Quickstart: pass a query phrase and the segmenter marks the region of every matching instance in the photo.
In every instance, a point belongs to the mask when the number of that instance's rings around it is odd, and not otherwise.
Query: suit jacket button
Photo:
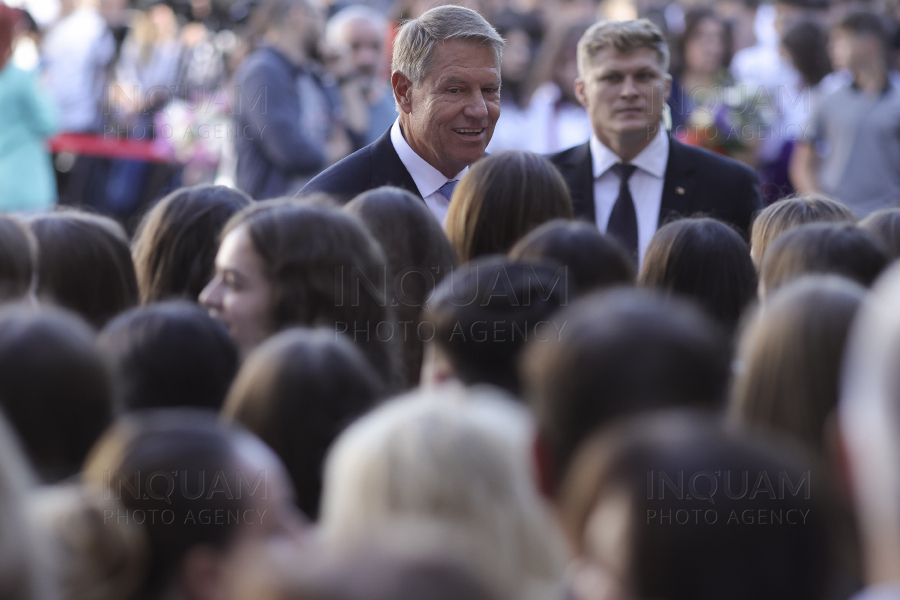
[[[675,190],[676,194],[680,195],[684,195],[685,194],[685,190],[684,188],[679,186],[680,187],[676,187]]]

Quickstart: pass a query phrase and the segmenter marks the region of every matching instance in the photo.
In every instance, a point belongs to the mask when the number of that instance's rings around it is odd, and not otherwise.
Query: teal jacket
[[[0,212],[24,211],[31,212],[47,209],[53,206],[57,199],[57,188],[50,155],[47,148],[47,140],[57,129],[56,111],[50,99],[39,91],[35,75],[8,64],[0,70]]]

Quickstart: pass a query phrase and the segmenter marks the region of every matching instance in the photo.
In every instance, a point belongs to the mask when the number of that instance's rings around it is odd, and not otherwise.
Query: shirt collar
[[[390,137],[396,152],[412,178],[422,198],[426,198],[436,192],[447,182],[448,178],[415,152],[404,138],[397,118],[391,128]],[[467,172],[468,166],[451,179],[459,180]]]
[[[630,163],[649,174],[660,179],[664,178],[666,168],[668,160],[669,146],[669,139],[666,131],[662,127],[653,139]],[[590,148],[593,164],[593,174],[595,179],[606,173],[613,165],[622,162],[619,156],[600,141],[593,133],[590,138]]]

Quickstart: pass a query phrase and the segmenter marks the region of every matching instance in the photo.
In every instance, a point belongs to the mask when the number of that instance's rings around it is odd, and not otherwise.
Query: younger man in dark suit
[[[587,30],[578,45],[578,78],[575,84],[576,95],[589,113],[593,130],[590,142],[563,151],[551,157],[570,187],[576,217],[595,222],[600,230],[619,239],[636,260],[641,258],[658,226],[674,218],[700,213],[726,221],[747,233],[753,213],[761,207],[757,175],[749,168],[737,162],[703,150],[683,145],[669,136],[662,124],[663,109],[670,91],[671,77],[668,73],[669,53],[663,34],[650,22],[644,19],[621,22],[600,21]]]

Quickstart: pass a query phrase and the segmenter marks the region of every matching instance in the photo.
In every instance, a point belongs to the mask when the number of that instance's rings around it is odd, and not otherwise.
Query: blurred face
[[[832,34],[829,41],[829,53],[835,70],[855,70],[867,66],[876,57],[881,56],[881,50],[879,42],[870,36],[857,35],[837,28]]]
[[[210,315],[224,323],[244,356],[273,331],[271,317],[272,287],[266,275],[263,260],[254,247],[246,226],[239,226],[227,234],[222,241],[215,262],[215,276],[202,292],[199,299],[201,304],[208,309]]]
[[[609,46],[595,56],[580,78],[576,80],[575,89],[579,102],[586,107],[595,133],[601,142],[612,148],[619,146],[614,140],[629,140],[630,145],[648,144],[660,124],[662,111],[670,90],[671,77],[663,71],[655,49],[642,48],[629,53],[623,53]]]
[[[401,110],[400,121],[404,137],[414,151],[449,179],[464,168],[482,158],[500,113],[500,65],[489,47],[458,40],[449,40],[438,44],[434,53],[434,67],[425,77],[420,87],[413,87],[408,79],[399,72],[393,74],[392,85]]]
[[[530,39],[528,35],[524,30],[516,29],[508,32],[506,37],[507,43],[504,49],[502,57],[502,71],[504,80],[518,82],[526,79],[531,61],[531,52]]]
[[[379,73],[383,58],[383,46],[384,36],[378,27],[368,21],[360,20],[355,20],[348,23],[343,30],[343,41],[354,71],[358,76],[366,78],[373,78]]]
[[[687,70],[702,73],[715,73],[721,68],[724,58],[725,50],[724,37],[725,31],[723,25],[715,19],[708,18],[701,21],[694,31],[692,37],[685,43],[685,58]]]

